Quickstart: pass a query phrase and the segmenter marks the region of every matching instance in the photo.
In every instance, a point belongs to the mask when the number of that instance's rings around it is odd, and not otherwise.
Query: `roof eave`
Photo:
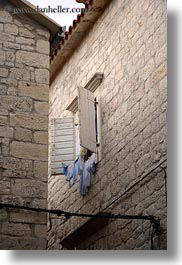
[[[70,26],[69,31],[65,36],[64,40],[60,43],[54,52],[51,56],[50,61],[50,83],[54,80],[61,68],[65,63],[71,56],[75,50],[80,44],[85,36],[86,36],[97,20],[104,11],[107,5],[111,0],[93,0],[91,4],[86,8],[88,8],[86,13],[79,15],[78,16],[77,21],[74,21],[72,26]]]

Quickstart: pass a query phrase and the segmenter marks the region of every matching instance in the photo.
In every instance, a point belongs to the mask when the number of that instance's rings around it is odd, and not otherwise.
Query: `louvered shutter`
[[[51,167],[50,165],[51,171],[51,175],[58,174],[63,174],[63,170],[62,163],[64,163],[67,165],[73,164],[74,162],[74,126],[73,119],[71,118],[59,118],[51,121]]]
[[[96,152],[96,138],[95,119],[95,111],[94,94],[85,88],[80,87],[78,88],[78,92],[79,98],[78,96],[79,105],[79,109],[80,129],[80,145],[88,149],[93,152]]]

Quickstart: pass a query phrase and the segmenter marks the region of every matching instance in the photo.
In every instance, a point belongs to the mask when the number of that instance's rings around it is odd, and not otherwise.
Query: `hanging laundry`
[[[96,172],[96,168],[97,158],[96,154],[94,152],[85,162],[85,159],[87,155],[86,149],[82,149],[81,153],[75,161],[74,165],[70,165],[69,167],[64,163],[62,163],[63,168],[63,172],[66,177],[66,179],[69,183],[71,188],[76,182],[79,175],[80,177],[80,191],[81,195],[85,196],[88,192],[91,184],[91,179],[92,175]]]
[[[68,173],[68,166],[64,163],[62,163],[63,171],[63,173],[66,177]]]
[[[74,164],[76,173],[76,175],[81,175],[82,173],[82,171],[81,166],[82,168],[81,164],[82,162],[81,161],[81,157],[79,156],[75,162]]]
[[[70,165],[68,168],[68,173],[67,171],[66,179],[70,184],[70,186],[74,185],[76,182],[77,178],[76,171],[74,165]]]
[[[91,177],[94,172],[95,174],[96,168],[96,156],[94,152],[89,159],[85,162],[81,162],[83,163],[81,164],[83,173],[82,173],[80,181],[80,192],[83,196],[87,194],[89,190],[89,188],[91,184]]]
[[[96,172],[96,168],[97,158],[95,153],[93,153],[91,157],[90,157],[88,161],[89,161],[89,165],[87,170],[91,173],[95,174],[94,173]]]

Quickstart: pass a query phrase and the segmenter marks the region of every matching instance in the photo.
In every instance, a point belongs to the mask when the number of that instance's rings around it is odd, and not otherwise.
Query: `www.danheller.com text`
[[[59,5],[56,7],[52,7],[49,5],[46,7],[35,6],[35,8],[21,7],[12,7],[8,5],[5,8],[5,10],[13,13],[78,13],[82,12],[81,13],[85,12],[85,8],[78,8],[63,7],[60,5]]]

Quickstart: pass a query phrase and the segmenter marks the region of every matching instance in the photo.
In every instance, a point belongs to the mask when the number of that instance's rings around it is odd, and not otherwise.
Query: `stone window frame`
[[[84,87],[84,88],[88,90],[94,94],[94,98],[96,106],[96,115],[97,119],[96,128],[96,151],[98,159],[98,163],[101,160],[102,156],[101,147],[102,149],[101,134],[101,103],[100,94],[98,89],[102,81],[104,76],[103,73],[95,73],[94,75]],[[68,111],[72,112],[75,124],[75,126],[79,125],[78,119],[80,118],[78,115],[79,108],[78,101],[78,96],[76,96],[71,102],[66,109]],[[75,157],[76,155],[76,147],[80,141],[77,141],[76,136],[75,139]]]

